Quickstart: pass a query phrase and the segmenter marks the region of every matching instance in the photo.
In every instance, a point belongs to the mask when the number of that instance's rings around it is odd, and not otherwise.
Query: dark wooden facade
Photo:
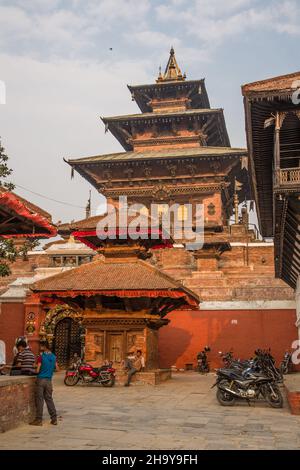
[[[266,237],[274,237],[275,251],[275,268],[276,276],[285,280],[291,287],[295,288],[300,269],[300,166],[300,105],[297,101],[297,83],[299,84],[300,72],[244,85],[242,89],[245,107],[247,136],[249,151],[252,189],[256,202],[258,217],[262,235]]]

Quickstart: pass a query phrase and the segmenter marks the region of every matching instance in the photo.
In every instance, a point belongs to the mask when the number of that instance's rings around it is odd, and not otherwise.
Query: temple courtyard
[[[192,372],[173,374],[173,379],[156,386],[134,384],[128,388],[117,385],[113,388],[104,388],[100,386],[86,386],[66,387],[63,383],[64,373],[57,373],[54,381],[55,391],[54,395],[59,417],[59,426],[50,426],[47,411],[43,427],[34,427],[23,425],[0,435],[0,449],[84,449],[99,450],[122,449],[292,449],[300,449],[300,416],[292,416],[285,399],[284,409],[272,409],[264,402],[257,402],[250,407],[244,402],[232,407],[220,407],[215,396],[215,389],[211,390],[211,386],[214,382],[214,373],[204,376]]]

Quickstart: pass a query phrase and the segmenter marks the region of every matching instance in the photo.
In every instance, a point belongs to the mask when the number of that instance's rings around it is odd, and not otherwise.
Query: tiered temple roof
[[[207,96],[204,79],[188,81],[178,65],[173,47],[164,73],[160,72],[155,84],[128,86],[133,98],[137,103],[143,113],[102,118],[106,131],[110,131],[127,151],[81,158],[70,158],[66,162],[98,190],[108,198],[116,199],[121,195],[126,194],[131,202],[142,202],[148,206],[151,202],[162,201],[169,203],[180,200],[190,201],[196,198],[203,200],[204,195],[218,194],[224,206],[223,214],[228,218],[232,214],[235,177],[243,184],[243,190],[239,194],[240,201],[249,198],[247,166],[247,150],[231,148],[222,108],[212,109]],[[213,222],[220,226],[222,217],[220,212]],[[211,204],[211,200],[207,200],[207,205]]]

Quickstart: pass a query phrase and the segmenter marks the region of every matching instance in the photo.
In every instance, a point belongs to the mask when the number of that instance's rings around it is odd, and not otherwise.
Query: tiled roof
[[[37,213],[48,219],[51,223],[52,218],[50,214],[44,210],[32,203],[27,200],[19,195],[13,192],[10,193],[12,194],[28,208],[32,213]],[[5,193],[9,191],[6,188],[0,187],[0,193]]]
[[[243,95],[247,95],[249,93],[262,92],[283,91],[287,91],[291,90],[295,81],[300,80],[300,71],[293,73],[279,76],[247,84],[243,85],[242,88]]]
[[[100,155],[67,160],[69,164],[92,163],[102,161],[118,161],[143,160],[177,158],[199,157],[203,158],[213,156],[235,155],[242,156],[247,156],[247,150],[243,148],[219,147],[214,147],[208,146],[206,147],[185,148],[175,149],[166,149],[154,151],[148,151],[136,152],[132,151],[109,154]]]
[[[33,292],[58,291],[56,292],[71,291],[96,291],[129,290],[177,290],[184,291],[194,299],[198,300],[198,296],[185,288],[180,282],[173,279],[148,263],[137,259],[126,262],[124,261],[106,261],[98,260],[36,282],[32,287]]]
[[[178,82],[158,82],[160,83],[156,83],[137,85],[127,85],[130,91],[131,90],[137,90],[145,88],[151,88],[156,89],[160,87],[162,88],[174,85],[176,87],[178,87]],[[198,85],[204,82],[204,78],[196,80],[184,80],[186,81],[180,83],[180,86],[184,85],[191,86]]]
[[[56,228],[52,223],[51,216],[49,214],[25,199],[6,189],[7,188],[0,187],[0,207],[1,217],[5,219],[10,218],[13,213],[15,221],[6,225],[4,223],[0,233],[4,237],[20,237],[27,236],[33,238],[47,238],[56,236],[57,232]]]
[[[223,108],[217,108],[213,109],[209,108],[205,109],[201,109],[197,108],[198,109],[191,109],[183,111],[175,111],[156,113],[152,112],[146,113],[140,113],[136,114],[126,115],[107,117],[102,117],[103,122],[122,121],[132,120],[139,119],[156,119],[166,117],[170,117],[175,116],[173,117],[189,116],[205,114],[218,114],[223,113]]]
[[[58,232],[62,232],[66,230],[84,229],[87,230],[95,230],[99,221],[103,220],[103,215],[97,215],[99,216],[95,216],[83,219],[69,223],[60,224],[58,228]]]
[[[120,214],[118,209],[116,206],[116,220],[114,215],[106,212],[105,214],[99,215],[94,216],[76,221],[59,225],[58,230],[59,233],[63,233],[65,230],[69,231],[86,230],[84,231],[92,230],[96,230],[98,223],[104,219],[107,220],[110,216],[110,228],[125,228],[127,226],[121,227],[118,221],[119,221]],[[154,222],[154,218],[149,215],[149,217],[138,214],[131,215],[127,214],[127,220],[128,224],[133,220],[135,220],[138,215],[140,221],[144,221],[145,226],[151,226],[151,222],[155,223]]]

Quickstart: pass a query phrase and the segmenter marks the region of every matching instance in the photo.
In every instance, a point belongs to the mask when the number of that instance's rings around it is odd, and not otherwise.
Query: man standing
[[[54,371],[59,369],[56,362],[56,356],[50,351],[48,341],[44,341],[40,343],[40,349],[41,353],[38,357],[37,362],[37,377],[36,400],[36,419],[30,423],[32,425],[41,426],[42,424],[44,401],[46,402],[47,408],[51,419],[50,423],[53,425],[57,425],[57,414],[52,395],[53,391],[52,382],[52,378]]]
[[[21,339],[16,345],[18,353],[16,359],[16,368],[20,370],[21,375],[35,375],[35,357],[33,353],[29,347],[24,339]]]
[[[132,378],[135,373],[136,375],[136,372],[139,372],[145,368],[145,361],[141,350],[137,350],[135,355],[133,356],[128,356],[127,360],[125,362],[125,366],[128,370],[128,375],[127,382],[123,385],[128,386],[129,386]]]

